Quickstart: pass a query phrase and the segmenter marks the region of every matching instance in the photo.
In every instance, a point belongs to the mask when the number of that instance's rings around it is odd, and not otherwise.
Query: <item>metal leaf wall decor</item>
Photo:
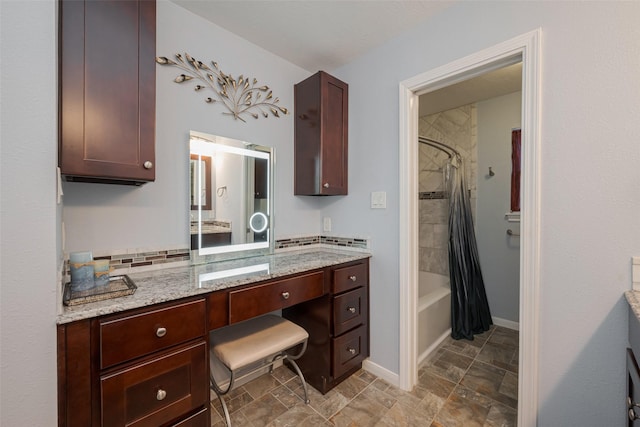
[[[251,79],[242,75],[235,79],[232,75],[223,73],[216,62],[212,61],[213,68],[199,61],[185,53],[185,58],[180,54],[175,55],[176,61],[165,57],[159,57],[155,59],[158,64],[179,67],[183,72],[173,80],[177,83],[184,83],[192,80],[197,81],[195,92],[204,89],[212,89],[217,99],[208,96],[204,102],[211,103],[221,102],[229,112],[222,113],[231,115],[236,119],[246,122],[242,116],[248,114],[258,120],[260,114],[266,118],[271,114],[276,117],[280,117],[280,114],[289,114],[288,109],[278,105],[279,99],[274,97],[269,87],[265,85],[257,86],[258,82],[255,78]]]

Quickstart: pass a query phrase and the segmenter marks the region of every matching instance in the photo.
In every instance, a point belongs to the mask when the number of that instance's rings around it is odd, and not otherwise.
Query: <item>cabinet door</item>
[[[70,180],[126,183],[131,184],[155,180],[155,29],[156,11],[155,0],[125,1],[102,0],[94,1],[60,0],[60,139],[59,162],[63,174]]]
[[[322,169],[320,194],[325,195],[347,195],[348,189],[348,86],[343,82],[325,73],[321,73],[322,126],[321,161]]]
[[[204,341],[183,349],[156,357],[150,360],[102,377],[100,381],[102,397],[101,401],[102,427],[116,426],[155,427],[165,424],[207,404],[209,396],[207,356],[207,345]]]

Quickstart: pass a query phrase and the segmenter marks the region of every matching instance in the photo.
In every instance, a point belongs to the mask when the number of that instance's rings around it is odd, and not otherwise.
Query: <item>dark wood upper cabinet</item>
[[[110,1],[106,0],[59,0],[59,30],[60,54],[59,58],[60,106],[59,164],[63,175],[70,181],[99,182],[139,185],[155,179],[155,63],[156,5],[155,0]]]
[[[317,73],[294,86],[295,103],[295,170],[294,195],[346,195],[348,191],[348,85],[323,71]]]

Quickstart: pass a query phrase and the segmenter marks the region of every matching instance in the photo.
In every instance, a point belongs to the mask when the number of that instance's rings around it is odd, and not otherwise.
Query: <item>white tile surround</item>
[[[442,169],[447,161],[447,154],[420,143],[419,148],[419,191],[421,195],[419,203],[419,270],[448,276],[448,212],[449,200],[445,194],[439,195],[446,190]],[[476,104],[469,104],[458,108],[419,117],[419,135],[447,144],[460,152],[465,162],[467,183],[471,196],[472,215],[475,217],[477,192],[477,113]]]

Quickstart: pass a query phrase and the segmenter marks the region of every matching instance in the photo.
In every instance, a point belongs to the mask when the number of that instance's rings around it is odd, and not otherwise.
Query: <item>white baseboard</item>
[[[372,374],[392,385],[398,387],[399,383],[399,375],[373,362],[368,358],[363,361],[361,368]]]
[[[517,322],[496,317],[492,317],[493,323],[497,326],[499,326],[514,330],[519,331],[519,323]]]

